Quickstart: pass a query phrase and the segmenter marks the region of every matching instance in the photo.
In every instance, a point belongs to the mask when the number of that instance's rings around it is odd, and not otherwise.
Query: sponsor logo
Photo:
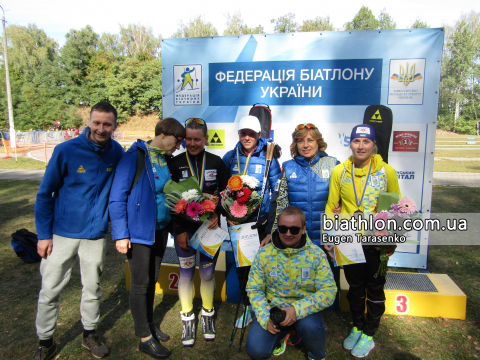
[[[77,173],[86,173],[86,171],[82,165],[79,165],[81,166],[77,169]]]
[[[188,176],[188,171],[187,170],[183,170],[182,172],[182,176],[183,178],[187,178]]]
[[[400,59],[396,60],[390,60],[389,82],[388,99],[388,104],[410,105],[423,104],[423,99],[425,75],[425,70],[426,64],[425,59]]]
[[[290,178],[297,178],[297,176],[295,172],[291,174]]]
[[[112,168],[107,168],[107,172],[110,171],[112,171]]]
[[[187,268],[191,268],[195,266],[195,256],[190,256],[192,257],[183,258],[179,258],[180,267],[185,269]]]
[[[238,166],[236,163],[234,167],[232,170],[233,171],[238,171]]]
[[[350,136],[348,136],[344,133],[338,133],[339,138],[340,142],[340,145],[345,147],[349,147],[351,139],[350,140]]]
[[[211,181],[216,180],[217,172],[216,168],[211,170],[205,170],[205,176],[206,180],[207,180]]]
[[[174,87],[174,106],[197,106],[202,105],[202,64],[192,64],[188,65],[173,65]]]
[[[270,277],[277,277],[277,273],[275,269],[273,269],[269,274]]]
[[[205,184],[207,187],[214,186],[218,183],[216,182],[206,182]]]
[[[370,134],[370,128],[366,127],[358,127],[356,130],[356,134]]]
[[[415,171],[396,171],[398,179],[408,180],[412,180],[415,179]]]
[[[379,109],[377,109],[377,110],[373,115],[370,121],[373,122],[378,123],[382,123],[383,121],[381,117],[381,115]]]
[[[209,143],[206,148],[224,149],[225,147],[225,130],[208,130],[209,142]]]
[[[420,131],[393,131],[393,138],[392,151],[407,152],[418,152],[419,148],[419,137]]]

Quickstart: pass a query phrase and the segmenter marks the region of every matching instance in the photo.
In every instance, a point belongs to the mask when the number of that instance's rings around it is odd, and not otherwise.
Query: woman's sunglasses
[[[187,125],[194,122],[201,125],[206,125],[206,123],[203,119],[199,118],[190,118],[186,120],[185,124]]]
[[[310,123],[306,123],[308,124],[299,124],[295,129],[295,131],[297,131],[305,129],[305,128],[309,130],[311,129],[315,129],[317,128],[314,124]]]
[[[301,228],[297,226],[293,226],[289,227],[283,225],[279,225],[281,226],[278,226],[278,230],[280,234],[286,234],[288,231],[289,230],[292,235],[296,235],[300,233]]]

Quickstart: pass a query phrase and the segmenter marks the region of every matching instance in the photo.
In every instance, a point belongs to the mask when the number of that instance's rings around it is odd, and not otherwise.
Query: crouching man
[[[252,265],[246,290],[256,316],[248,335],[246,346],[247,352],[252,359],[268,359],[272,354],[279,355],[285,351],[286,335],[294,328],[302,338],[304,344],[308,350],[309,359],[323,359],[327,356],[325,351],[326,333],[322,318],[322,311],[333,303],[337,290],[328,261],[322,249],[314,245],[306,234],[305,215],[302,210],[296,207],[286,207],[278,216],[278,229],[274,232],[271,243],[259,250]],[[271,311],[272,307],[277,313],[277,318]],[[278,309],[284,311],[278,314]]]

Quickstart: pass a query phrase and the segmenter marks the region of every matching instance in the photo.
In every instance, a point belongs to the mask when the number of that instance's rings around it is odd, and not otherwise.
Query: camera
[[[277,307],[274,307],[270,309],[270,318],[276,327],[279,328],[281,327],[280,323],[281,323],[285,320],[286,314],[286,312]]]

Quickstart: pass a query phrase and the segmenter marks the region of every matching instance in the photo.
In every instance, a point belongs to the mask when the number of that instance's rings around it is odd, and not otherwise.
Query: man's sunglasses
[[[309,130],[311,129],[315,129],[317,128],[314,124],[310,123],[306,123],[308,124],[301,124],[297,125],[297,128],[296,126],[295,131],[297,131],[305,129],[305,128]]]
[[[281,226],[278,226],[278,230],[280,234],[286,234],[288,231],[289,230],[292,235],[296,235],[300,233],[301,228],[297,226],[293,226],[289,227],[283,225],[279,225]]]
[[[206,125],[206,123],[203,119],[199,118],[190,118],[186,120],[185,124],[187,125],[193,122],[194,122],[201,125]]]

